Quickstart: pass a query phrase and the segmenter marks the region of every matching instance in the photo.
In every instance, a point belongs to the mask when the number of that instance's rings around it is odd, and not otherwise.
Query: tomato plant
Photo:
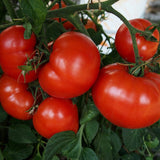
[[[20,68],[21,66],[26,64],[28,63],[27,60],[31,60],[35,54],[34,50],[36,42],[36,38],[33,32],[30,39],[24,39],[24,32],[25,30],[23,26],[19,25],[15,25],[10,27],[9,27],[2,32],[1,31],[0,38],[0,49],[1,47],[0,54],[0,65],[3,71],[8,75],[14,78],[20,82],[29,82],[33,81],[37,78],[35,70],[28,71],[26,74]]]
[[[44,137],[49,138],[55,134],[59,132],[71,130],[72,131],[77,132],[79,127],[78,117],[78,113],[77,106],[73,104],[71,100],[63,99],[59,99],[51,97],[46,99],[39,105],[37,112],[36,110],[36,112],[33,117],[33,123],[34,127],[37,131],[40,134]]]
[[[53,50],[50,56],[49,61],[40,71],[38,76],[39,82],[44,91],[48,93],[49,95],[62,98],[70,98],[74,97],[79,96],[87,91],[88,91],[95,81],[98,75],[100,67],[100,57],[99,52],[92,40],[83,34],[72,31],[71,32],[67,32],[63,34],[59,37],[56,40],[53,46]]]
[[[31,93],[32,92],[27,91],[27,86],[26,84],[22,84],[18,83],[17,82],[16,80],[6,75],[3,75],[0,79],[0,101],[3,108],[8,114],[15,118],[22,120],[27,120],[32,118],[32,114],[30,114],[29,110],[31,109],[34,102],[34,99]]]
[[[115,46],[118,52],[126,61],[131,62],[135,62],[135,57],[132,40],[131,37],[129,30],[125,24],[122,24],[119,28],[116,34],[115,41]],[[141,59],[141,60],[145,61],[153,57],[157,51],[159,38],[159,33],[157,29],[152,33],[152,36],[156,38],[157,40],[157,42],[145,39],[148,38],[143,36],[139,33],[136,33],[136,40],[138,48],[139,55]],[[151,27],[152,23],[149,21],[145,19],[133,19],[128,22],[132,25],[132,26],[142,31],[145,31],[148,27],[148,30],[150,30],[154,27]]]
[[[160,117],[159,102],[160,77],[158,74],[150,72],[146,73],[143,77],[136,77],[128,73],[127,67],[122,64],[116,64],[112,64],[105,67],[101,70],[99,77],[93,88],[92,94],[94,102],[102,114],[110,121],[114,124],[121,127],[133,129],[134,128],[141,128],[149,126],[158,121]]]
[[[65,29],[68,30],[74,30],[75,28],[73,24],[65,19],[66,18],[54,18],[54,20],[55,20],[62,23]],[[55,10],[61,8],[65,8],[67,6],[62,0],[61,3],[62,4],[56,3],[55,4],[51,9],[51,10]]]
[[[160,136],[160,108],[160,74],[159,56],[160,52],[158,45],[159,43],[159,23],[152,25],[148,20],[142,19],[133,19],[128,21],[124,16],[111,6],[119,0],[108,0],[103,2],[99,2],[84,4],[78,4],[69,0],[2,0],[0,3],[0,113],[0,160],[92,160],[140,160],[144,159],[149,160],[159,159]],[[116,37],[109,35],[106,31],[103,25],[103,20],[109,22],[108,13],[111,13],[119,18],[124,23],[117,32]]]
[[[95,24],[92,20],[88,19],[86,24],[85,25],[86,30],[87,29],[91,28],[95,30],[96,32],[97,29]]]

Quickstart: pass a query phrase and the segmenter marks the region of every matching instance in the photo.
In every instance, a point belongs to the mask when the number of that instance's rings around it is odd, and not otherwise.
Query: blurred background
[[[129,20],[135,18],[144,18],[149,20],[154,23],[159,23],[160,21],[160,0],[120,0],[114,4],[113,7],[122,14]],[[114,37],[115,34],[117,30],[122,23],[117,17],[112,14],[108,13],[105,14],[107,14],[106,17],[107,17],[105,21],[101,22],[101,23],[103,26],[106,33]],[[88,0],[80,0],[80,4],[83,4],[88,2]],[[97,2],[97,0],[93,0],[92,2]],[[101,0],[102,3],[103,0]]]

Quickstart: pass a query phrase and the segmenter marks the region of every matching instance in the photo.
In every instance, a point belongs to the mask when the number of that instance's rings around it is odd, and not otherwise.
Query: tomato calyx
[[[36,49],[29,58],[26,54],[27,58],[27,59],[25,63],[24,64],[24,65],[17,66],[19,67],[17,68],[21,70],[21,74],[19,75],[18,80],[19,80],[22,75],[24,78],[24,82],[26,82],[26,78],[25,77],[29,72],[34,71],[36,74],[38,70],[38,69],[41,64],[41,61],[43,54],[40,54],[38,49]]]
[[[158,42],[160,41],[156,40],[158,39],[154,37],[153,34],[156,29],[157,29],[158,25],[154,24],[153,24],[149,26],[145,29],[145,31],[140,33],[140,36],[143,36],[147,41]]]
[[[141,65],[136,65],[132,67],[130,65],[129,68],[129,73],[137,77],[142,77],[144,75],[145,65],[143,65],[139,64]]]
[[[146,72],[150,71],[151,72],[160,73],[160,56],[156,56],[151,59],[147,61],[140,61],[140,63],[138,64],[134,63],[136,64],[126,64],[128,67],[129,73],[137,77],[143,77],[145,73]]]

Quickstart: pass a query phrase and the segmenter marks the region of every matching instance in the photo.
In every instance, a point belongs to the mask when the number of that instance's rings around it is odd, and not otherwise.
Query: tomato
[[[78,112],[77,106],[73,104],[71,100],[67,99],[60,99],[52,97],[48,97],[50,98],[45,99],[39,106],[36,113],[33,116],[33,124],[36,131],[41,135],[46,138],[49,138],[55,134],[64,131],[68,131],[70,130],[75,132],[76,133],[77,132],[79,127]]]
[[[101,69],[99,76],[92,89],[92,94],[93,100],[95,104],[104,117],[112,123],[116,125],[121,127],[133,129],[138,128],[143,128],[151,125],[156,122],[160,119],[160,75],[155,73],[149,72],[145,73],[144,77],[136,77],[128,73],[128,68],[121,64],[116,63],[106,66]]]
[[[43,90],[49,94],[49,95],[60,98],[70,98],[82,95],[84,93],[90,89],[90,88],[94,83],[97,78],[99,72],[100,66],[100,55],[98,50],[96,46],[92,40],[88,37],[81,33],[70,31],[72,32],[67,32],[62,34],[55,42],[53,46],[53,50],[50,56],[49,61],[45,66],[43,66],[38,75],[39,82]]]
[[[87,29],[91,28],[95,30],[96,32],[97,30],[96,25],[95,24],[92,20],[88,19],[86,24],[85,25],[86,30]]]
[[[135,62],[135,58],[134,54],[133,45],[130,33],[128,29],[125,24],[122,24],[117,31],[115,38],[115,46],[118,52],[122,58],[129,62]],[[139,54],[139,55],[143,61],[150,59],[152,57],[153,57],[157,50],[158,46],[159,43],[146,40],[145,38],[138,33],[136,35],[136,40],[138,48]],[[153,25],[148,20],[142,19],[133,19],[129,21],[132,26],[140,30],[145,31],[145,29],[151,25]],[[159,42],[159,33],[157,29],[153,32],[152,36],[154,36]]]
[[[0,65],[5,74],[6,74],[14,78],[20,82],[30,82],[36,79],[37,77],[36,72],[33,70],[28,72],[25,76],[25,79],[22,73],[22,70],[18,68],[20,66],[25,64],[29,58],[33,58],[34,54],[34,49],[36,42],[36,38],[34,34],[32,34],[30,39],[24,39],[24,32],[25,30],[23,26],[19,25],[15,25],[8,28],[1,32],[0,37]]]
[[[3,108],[8,114],[17,119],[23,120],[27,120],[32,118],[32,115],[28,112],[31,108],[33,104],[34,100],[33,96],[32,96],[31,92],[27,91],[27,85],[22,83],[19,83],[14,79],[6,75],[3,75],[0,79],[0,101]]]
[[[53,19],[59,22],[62,22],[65,29],[68,30],[74,30],[75,28],[73,24],[65,19],[66,18],[55,18]],[[55,4],[51,9],[51,10],[55,10],[56,9],[63,8],[67,7],[65,3],[62,1],[61,2],[61,7],[59,5],[59,3],[55,3]]]

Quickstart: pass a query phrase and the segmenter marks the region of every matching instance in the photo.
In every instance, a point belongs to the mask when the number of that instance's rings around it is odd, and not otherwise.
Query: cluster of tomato
[[[96,105],[102,114],[110,121],[114,124],[122,127],[134,129],[135,128],[143,128],[151,125],[160,119],[160,75],[152,72],[146,69],[143,76],[138,77],[130,74],[129,69],[126,64],[115,63],[104,67],[101,70],[98,78],[92,90],[93,99]],[[135,63],[135,58],[131,36],[129,30],[123,23],[118,30],[115,37],[115,46],[118,52],[122,58],[129,62]],[[159,42],[159,33],[157,29],[153,31],[152,35],[157,41],[149,41],[143,36],[139,33],[135,33],[138,50],[139,55],[142,61],[150,60],[156,53],[158,48]],[[134,19],[129,21],[132,26],[142,31],[144,31],[149,28],[150,31],[153,28],[151,23],[147,20],[143,19]]]
[[[30,39],[24,39],[24,33],[25,29],[21,25],[16,25],[8,28],[1,32],[0,37],[0,65],[4,73],[0,79],[0,101],[2,106],[7,113],[17,119],[24,120],[33,119],[33,124],[38,133],[47,138],[49,138],[56,133],[63,131],[70,130],[77,132],[79,127],[78,109],[75,103],[74,105],[71,99],[79,96],[91,89],[93,100],[95,104],[104,117],[117,126],[129,128],[140,128],[149,126],[159,120],[160,116],[160,75],[149,71],[145,73],[143,77],[136,77],[130,74],[129,74],[127,65],[117,63],[106,66],[100,69],[100,65],[101,61],[99,52],[96,46],[92,40],[84,34],[74,31],[68,31],[59,36],[55,41],[48,62],[41,66],[36,70],[32,69],[25,73],[22,71],[22,67],[33,61],[35,53],[36,38],[33,32]],[[130,62],[135,62],[133,46],[130,34],[127,27],[123,24],[117,32],[115,40],[116,49],[121,56],[126,60]],[[147,41],[144,37],[137,33],[136,37],[139,54],[142,60],[147,60],[152,57],[157,52],[158,42],[153,42]],[[42,102],[35,111],[35,99],[28,89],[28,83],[35,81],[37,78],[43,91],[47,93],[49,97],[42,101]],[[144,31],[151,23],[143,19],[135,19],[129,22],[135,27]],[[153,35],[159,42],[159,34],[158,30],[154,30]]]
[[[0,35],[0,64],[4,73],[0,80],[0,100],[2,106],[7,113],[16,118],[23,120],[33,118],[33,123],[36,130],[43,136],[47,138],[58,132],[68,130],[78,131],[79,123],[77,106],[69,99],[81,95],[87,91],[88,91],[95,81],[98,75],[100,66],[100,55],[96,46],[92,40],[84,34],[72,31],[63,33],[54,43],[50,57],[48,62],[35,71],[34,69],[24,74],[20,67],[30,62],[34,59],[35,53],[34,49],[36,42],[35,34],[32,34],[30,39],[24,39],[24,33],[25,29],[21,26],[15,25],[17,26],[12,26],[4,30]],[[51,96],[43,101],[39,106],[37,111],[32,115],[32,109],[34,102],[34,98],[31,93],[27,89],[27,83],[34,81],[37,77],[43,90]]]

